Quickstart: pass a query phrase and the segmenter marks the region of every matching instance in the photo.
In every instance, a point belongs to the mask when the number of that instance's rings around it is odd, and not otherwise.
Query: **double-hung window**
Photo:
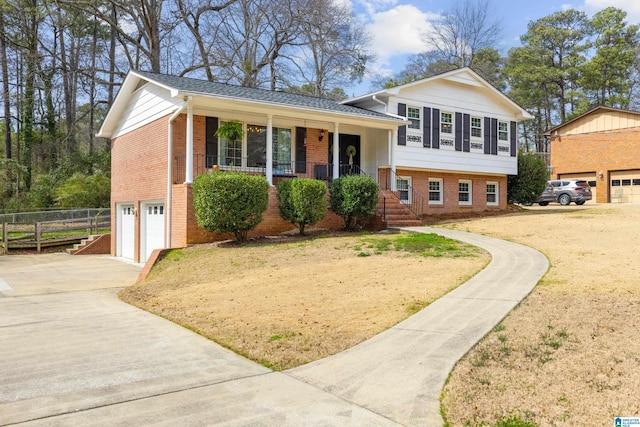
[[[504,142],[508,142],[509,140],[509,126],[508,122],[499,121],[498,124],[498,140]]]
[[[488,181],[486,185],[486,199],[487,205],[494,206],[499,204],[498,193],[498,184],[499,183],[495,182]]]
[[[510,154],[509,131],[509,123],[504,121],[498,121],[498,154],[508,155]]]
[[[431,205],[443,205],[443,180],[440,178],[430,178],[428,182],[428,203]]]
[[[482,126],[483,122],[482,118],[478,117],[471,117],[471,137],[474,138],[482,138],[483,134],[483,131]]]
[[[472,181],[468,180],[459,180],[459,187],[458,191],[459,205],[472,205]]]
[[[409,129],[421,130],[421,110],[420,108],[412,107],[408,107],[407,110],[407,118],[409,119],[410,123],[407,125]]]
[[[411,184],[411,177],[402,177],[398,176],[396,182],[396,186],[399,198],[401,202],[407,204],[411,204],[411,190],[410,192]]]
[[[440,119],[440,128],[441,134],[448,136],[453,136],[453,114],[449,112],[441,112]]]

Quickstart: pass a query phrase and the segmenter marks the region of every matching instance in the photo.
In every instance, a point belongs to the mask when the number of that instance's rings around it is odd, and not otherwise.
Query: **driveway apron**
[[[528,294],[549,266],[545,257],[530,248],[500,240],[457,231],[413,227],[406,230],[418,232],[434,232],[484,248],[492,254],[492,262],[474,278],[395,327],[342,353],[279,374],[245,359],[188,330],[117,300],[117,290],[134,282],[141,268],[106,256],[74,256],[64,255],[0,256],[0,425],[218,425],[241,426],[359,425],[374,426],[401,425],[441,426],[438,398],[449,372],[460,358]]]

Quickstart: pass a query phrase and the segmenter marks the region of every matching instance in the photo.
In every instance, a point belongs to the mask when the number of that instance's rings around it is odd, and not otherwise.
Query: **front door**
[[[360,135],[340,134],[339,147],[339,164],[340,162],[339,176],[354,174],[360,174],[360,160],[361,152]],[[328,163],[332,164],[333,160],[332,148],[333,150],[333,133],[329,133],[328,159]]]

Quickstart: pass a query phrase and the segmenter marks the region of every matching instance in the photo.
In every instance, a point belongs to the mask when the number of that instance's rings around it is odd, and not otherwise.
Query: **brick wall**
[[[501,176],[455,173],[447,173],[430,171],[403,170],[398,168],[397,175],[407,177],[412,176],[412,187],[424,197],[424,212],[426,216],[432,216],[454,214],[460,214],[466,212],[480,212],[506,210],[507,204],[507,176]],[[428,182],[430,178],[443,179],[443,205],[428,204]],[[459,180],[472,180],[472,205],[459,205],[458,198]],[[486,205],[486,185],[489,181],[498,183],[498,205]]]
[[[191,185],[174,185],[173,189],[172,230],[172,247],[181,247],[191,244],[211,242],[235,238],[232,234],[221,235],[207,232],[198,226],[192,202],[192,196]],[[254,236],[275,235],[280,233],[297,229],[293,224],[280,218],[276,193],[276,188],[269,188],[269,198],[268,209],[263,215],[263,219],[256,229],[248,233],[250,237]],[[332,229],[340,229],[344,226],[342,218],[327,210],[327,216],[312,227]]]
[[[577,135],[552,135],[550,148],[551,156],[552,178],[556,179],[564,174],[577,173],[593,173],[595,177],[602,170],[603,178],[597,178],[596,203],[606,203],[610,201],[609,190],[609,172],[640,169],[640,128],[630,128],[625,129]]]
[[[134,259],[139,260],[140,201],[153,200],[164,200],[166,192],[167,178],[167,125],[168,117],[163,117],[140,128],[112,140],[111,163],[111,208],[113,213],[111,227],[113,235],[111,243],[111,254],[116,255],[116,222],[117,215],[116,204],[126,202],[132,202],[136,210],[135,229],[135,244]]]

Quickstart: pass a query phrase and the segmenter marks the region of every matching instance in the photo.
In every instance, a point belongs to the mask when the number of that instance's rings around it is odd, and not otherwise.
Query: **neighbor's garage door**
[[[560,178],[564,180],[583,180],[588,182],[591,188],[592,194],[592,199],[585,203],[596,203],[596,199],[597,187],[596,188],[597,181],[595,173],[582,173],[580,174],[563,174]]]
[[[120,232],[118,242],[117,254],[122,257],[133,260],[134,258],[134,247],[135,213],[133,205],[122,205],[119,211],[120,215]]]
[[[634,171],[612,172],[610,174],[610,195],[612,203],[636,203],[640,202],[640,170],[632,170]]]
[[[164,205],[154,203],[152,204],[146,204],[144,210],[144,216],[143,225],[144,229],[142,234],[144,238],[143,243],[144,251],[143,249],[144,258],[140,261],[142,262],[146,261],[149,257],[154,249],[164,248]]]

